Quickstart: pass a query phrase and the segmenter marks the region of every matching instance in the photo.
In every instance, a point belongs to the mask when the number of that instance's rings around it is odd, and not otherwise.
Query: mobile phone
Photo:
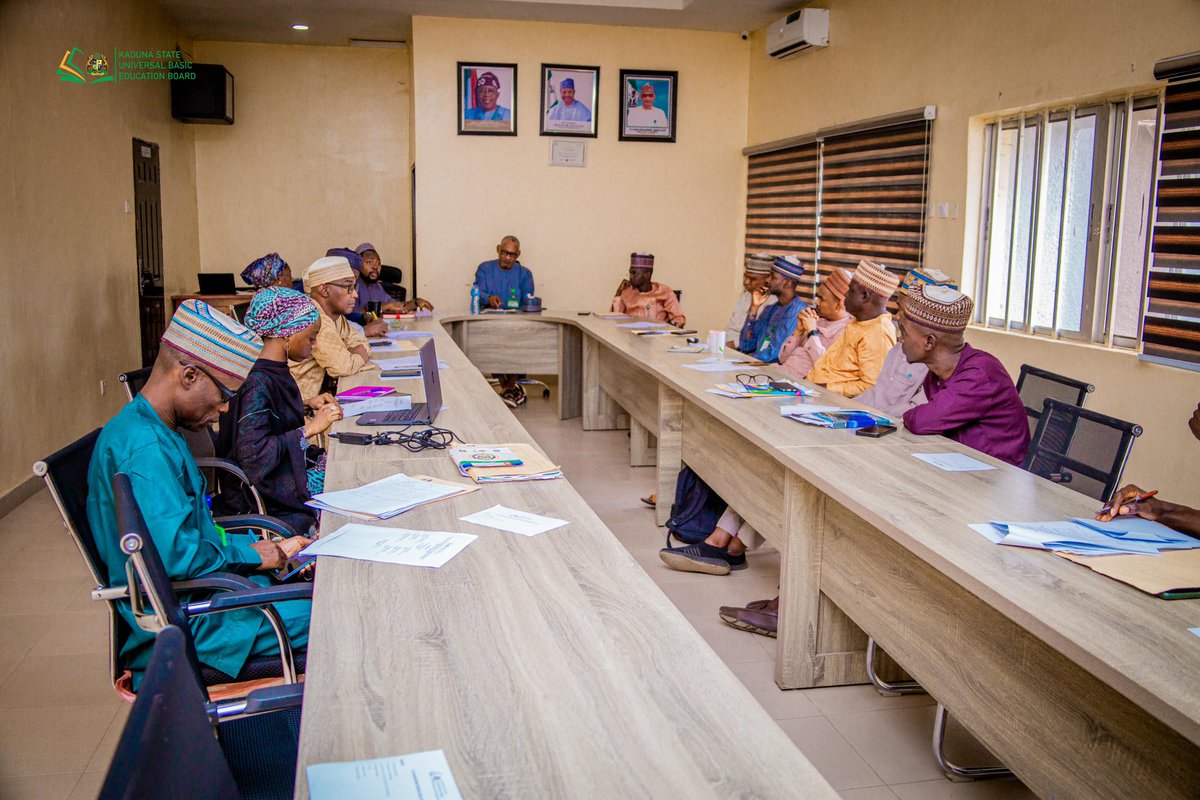
[[[698,332],[695,330],[674,330],[669,332],[672,335],[679,335],[683,336],[692,335],[696,334]]]
[[[287,562],[284,567],[274,572],[275,579],[280,582],[285,582],[298,574],[315,561],[316,556],[307,556],[297,555]]]
[[[893,433],[897,430],[896,426],[888,425],[876,425],[867,427],[859,428],[855,430],[856,436],[861,436],[873,438],[880,438],[889,434]]]
[[[583,311],[577,313],[578,316],[588,316],[592,315],[593,312]]]
[[[767,385],[774,391],[797,393],[802,388],[789,381],[776,381],[772,380]]]

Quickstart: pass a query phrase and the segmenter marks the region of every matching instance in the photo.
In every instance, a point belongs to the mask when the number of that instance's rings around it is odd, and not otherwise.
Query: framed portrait
[[[676,138],[676,124],[678,99],[678,73],[674,71],[632,70],[621,69],[620,74],[620,103],[621,115],[619,141],[649,141],[674,142]]]
[[[544,136],[558,136],[597,137],[597,103],[600,67],[542,64],[542,88],[540,112],[540,134]]]
[[[458,135],[504,135],[515,136],[517,132],[517,65],[500,63],[458,62]]]

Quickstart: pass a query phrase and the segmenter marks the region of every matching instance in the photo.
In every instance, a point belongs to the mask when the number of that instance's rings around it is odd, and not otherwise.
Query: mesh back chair
[[[398,301],[403,301],[407,299],[407,290],[401,285],[403,278],[403,274],[401,270],[393,266],[385,265],[381,265],[379,281],[386,292]]]
[[[133,699],[131,673],[121,665],[120,653],[131,631],[118,610],[118,604],[129,596],[126,585],[111,585],[107,568],[99,552],[86,512],[88,467],[101,429],[97,429],[34,465],[33,472],[43,479],[62,516],[65,528],[79,550],[95,586],[90,593],[93,600],[105,603],[109,616],[109,645],[110,678],[117,693],[128,701]],[[203,589],[214,591],[229,591],[261,588],[244,577],[216,572],[200,581],[183,581],[172,584],[176,591]],[[248,529],[255,525],[272,525],[277,528],[284,523],[256,516],[246,516],[218,520],[229,530]],[[273,659],[252,659],[242,673],[259,677],[263,671],[281,675],[279,660]],[[205,673],[206,685],[215,686],[231,683],[235,678],[208,669]],[[227,689],[218,689],[214,697],[241,691],[232,686]]]
[[[1046,397],[1024,466],[1026,470],[1059,483],[1100,501],[1108,501],[1118,487],[1135,438],[1144,431],[1140,426],[1054,399]]]
[[[207,702],[189,658],[187,638],[179,627],[168,626],[157,636],[141,692],[124,727],[100,793],[101,800],[157,800],[161,798],[204,798],[208,800],[236,800],[240,798],[292,798],[293,791],[303,684],[254,691],[241,703],[236,715],[229,715],[229,706]]]
[[[1030,433],[1033,434],[1042,410],[1044,398],[1052,398],[1078,406],[1084,406],[1087,395],[1094,391],[1094,385],[1024,364],[1020,368],[1016,389],[1025,407],[1030,427]]]

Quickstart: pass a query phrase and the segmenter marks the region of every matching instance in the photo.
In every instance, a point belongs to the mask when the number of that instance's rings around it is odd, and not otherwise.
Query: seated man
[[[808,375],[808,380],[846,397],[855,397],[875,384],[888,351],[896,342],[896,330],[885,307],[901,281],[897,276],[874,262],[863,260],[858,265],[845,298],[845,307],[852,317],[842,334],[814,364]]]
[[[289,359],[289,367],[303,397],[315,397],[321,394],[328,378],[332,384],[337,378],[372,369],[370,348],[365,336],[351,326],[345,315],[353,308],[357,290],[357,281],[348,261],[342,257],[324,257],[311,264],[303,276],[304,287],[318,308],[322,323],[310,356],[298,361]]]
[[[800,313],[809,306],[796,296],[798,283],[804,272],[804,267],[796,257],[788,255],[774,259],[768,289],[778,302],[762,311],[757,320],[747,320],[739,337],[738,351],[765,362],[777,362],[783,345],[795,330]]]
[[[363,242],[353,251],[361,258],[361,264],[358,270],[358,295],[352,314],[363,314],[369,310],[369,303],[379,303],[379,311],[399,313],[413,313],[419,310],[433,311],[432,303],[419,297],[404,301],[397,301],[384,289],[380,282],[382,264],[380,256],[373,244]]]
[[[771,294],[768,286],[773,258],[768,254],[753,254],[746,258],[743,276],[743,291],[737,300],[725,331],[726,347],[736,349],[743,328],[748,320],[756,320],[766,308],[776,302],[775,296]]]
[[[478,264],[473,282],[479,289],[482,306],[493,309],[519,308],[527,297],[536,295],[532,271],[519,262],[520,252],[520,242],[514,235],[505,235],[496,247],[497,258]],[[518,383],[519,374],[500,374],[495,376],[500,380],[501,396],[507,405],[514,408],[526,401],[525,391]]]
[[[815,308],[808,308],[801,312],[796,330],[785,342],[780,352],[779,359],[784,370],[800,378],[806,378],[815,363],[842,333],[852,318],[845,308],[845,299],[853,274],[842,268],[834,268],[829,275],[820,282],[817,289],[817,302]]]
[[[855,398],[859,401],[890,416],[900,416],[910,408],[925,402],[922,386],[928,370],[923,363],[910,364],[904,356],[902,346],[898,341],[888,352],[875,385]],[[902,313],[904,301],[914,286],[921,284],[944,286],[957,289],[957,283],[940,271],[931,268],[909,270],[900,287],[897,301]]]
[[[974,310],[971,298],[950,287],[919,285],[912,288],[905,302],[901,323],[901,340],[905,356],[912,363],[924,363],[930,370],[923,383],[928,402],[903,413],[904,426],[916,434],[939,434],[1016,466],[1023,464],[1030,442],[1030,435],[1024,406],[1006,369],[996,357],[966,344],[963,334]]]
[[[621,313],[654,321],[665,322],[682,329],[687,322],[678,299],[670,287],[651,280],[654,267],[654,255],[647,253],[632,253],[628,279],[623,280],[616,290],[611,307],[612,313]]]
[[[293,276],[289,265],[276,253],[271,253],[252,262],[242,271],[241,276],[246,283],[260,290],[269,286],[277,286],[291,288],[293,284]]]
[[[214,423],[253,365],[260,348],[258,336],[194,298],[181,304],[162,338],[161,348],[145,387],[103,428],[89,465],[87,515],[112,585],[126,585],[126,555],[120,548],[111,481],[115,473],[127,474],[150,533],[172,580],[187,580],[222,571],[247,573],[278,568],[311,540],[298,536],[275,543],[244,534],[228,534],[216,528],[207,504],[205,481],[178,430],[204,431]],[[236,677],[249,657],[279,652],[273,630],[257,608],[193,617],[190,622],[200,662]],[[131,631],[121,653],[122,663],[134,672],[134,690],[138,688],[155,638],[137,625],[126,601],[119,608]],[[310,601],[293,601],[276,604],[294,645],[301,646],[307,642]],[[251,578],[260,585],[269,585],[265,575]],[[185,603],[201,598],[183,594],[179,599]]]
[[[1118,516],[1127,516],[1134,515],[1163,524],[1178,531],[1200,539],[1200,510],[1147,496],[1147,492],[1134,485],[1129,484],[1116,491],[1107,507],[1096,514],[1096,520],[1109,521]],[[1188,422],[1189,429],[1194,437],[1200,440],[1200,405],[1198,405]]]

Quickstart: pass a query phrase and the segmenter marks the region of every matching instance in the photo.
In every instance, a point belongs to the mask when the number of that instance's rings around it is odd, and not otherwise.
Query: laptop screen
[[[429,420],[429,424],[433,424],[442,407],[442,395],[440,381],[440,372],[433,338],[429,338],[422,346],[420,350],[421,367]]]

